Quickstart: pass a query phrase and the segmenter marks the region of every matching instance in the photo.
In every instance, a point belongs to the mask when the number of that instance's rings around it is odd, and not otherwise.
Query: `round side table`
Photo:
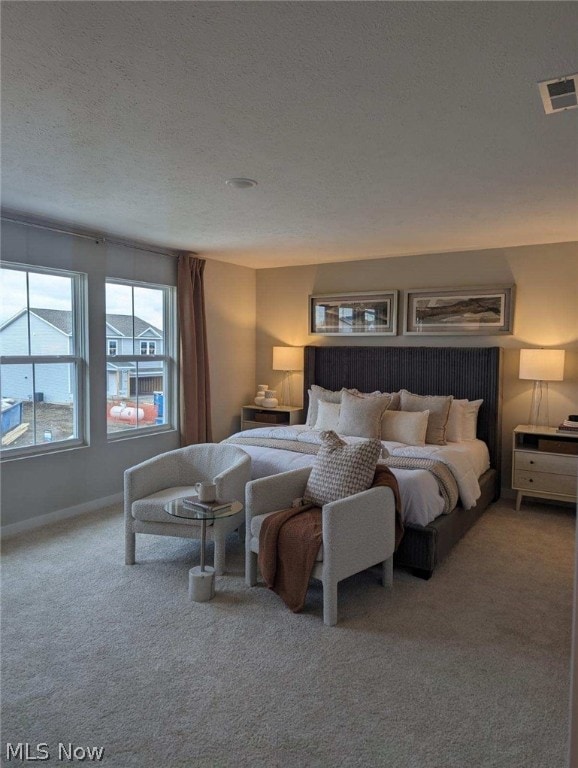
[[[204,602],[213,598],[215,594],[215,584],[214,568],[206,565],[206,530],[208,522],[214,522],[237,514],[242,511],[243,505],[238,501],[232,501],[230,505],[223,509],[197,508],[184,503],[184,498],[177,498],[167,503],[163,508],[167,513],[175,517],[197,521],[201,522],[201,538],[200,565],[189,569],[189,599],[198,602]],[[217,501],[214,506],[219,506]]]

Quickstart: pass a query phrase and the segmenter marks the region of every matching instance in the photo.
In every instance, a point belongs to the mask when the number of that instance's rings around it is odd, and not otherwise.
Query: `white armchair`
[[[170,500],[195,494],[195,483],[205,481],[216,482],[218,498],[245,501],[245,487],[250,478],[251,462],[249,455],[237,446],[218,444],[199,444],[171,451],[145,461],[125,471],[124,478],[125,550],[125,562],[130,565],[135,563],[136,533],[141,533],[192,538],[201,538],[201,521],[173,517],[164,510],[164,505]],[[230,532],[240,528],[242,538],[244,526],[244,511],[231,517],[216,520],[207,525],[207,540],[214,540],[214,565],[216,574],[223,574],[225,567],[225,539]]]
[[[384,587],[391,587],[393,583],[393,557],[395,545],[395,505],[393,493],[390,488],[376,487],[327,504],[322,507],[322,542],[312,575],[323,583],[323,615],[324,623],[331,626],[337,624],[337,594],[339,581],[377,564],[382,564],[382,579]],[[274,511],[290,507],[294,499],[303,496],[311,468],[303,468],[249,482],[246,489],[246,584],[253,587],[257,582],[257,555],[259,551],[259,533],[263,519]]]

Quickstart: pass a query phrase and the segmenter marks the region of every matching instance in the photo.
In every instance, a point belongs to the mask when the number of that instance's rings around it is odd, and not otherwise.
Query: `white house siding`
[[[31,400],[34,392],[42,394],[42,398],[45,402],[57,404],[68,404],[72,402],[73,394],[71,388],[72,377],[71,372],[71,364],[50,364],[36,365],[33,379],[32,365],[3,366],[1,383],[0,385],[2,397],[13,398],[19,400]]]
[[[2,396],[22,400],[32,400],[34,392],[42,393],[44,401],[57,404],[69,404],[72,400],[71,382],[72,378],[69,364],[44,364],[36,366],[34,381],[32,365],[3,366],[0,385]],[[69,354],[70,337],[31,313],[30,317],[31,353],[38,355]],[[28,353],[27,339],[28,335],[28,321],[25,312],[1,331],[1,346],[3,355],[24,355]]]
[[[30,353],[38,355],[69,354],[69,337],[61,331],[31,313],[30,318],[31,348]],[[29,353],[27,344],[28,325],[26,312],[2,329],[0,342],[2,354],[7,356],[14,355],[25,355]]]
[[[118,341],[118,355],[135,355],[140,356],[140,341],[155,341],[155,354],[163,354],[163,346],[162,339],[152,332],[148,333],[135,339],[133,349],[133,339],[131,338],[107,337],[107,339],[113,338]]]

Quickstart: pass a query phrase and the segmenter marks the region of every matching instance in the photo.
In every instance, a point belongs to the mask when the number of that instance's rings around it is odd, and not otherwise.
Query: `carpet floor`
[[[243,575],[244,550],[235,534],[227,541],[228,574],[217,579],[217,594],[210,603],[188,601],[188,568],[198,563],[198,541],[137,535],[137,565],[123,565],[123,524],[119,506],[7,539],[3,548],[2,589],[2,757],[6,759],[6,743],[46,744],[51,757],[42,765],[62,765],[60,747],[105,747],[101,764],[110,768],[330,768],[563,768],[566,756],[575,516],[571,509],[528,503],[517,514],[507,500],[493,505],[427,582],[396,569],[393,591],[384,591],[371,571],[350,578],[339,586],[339,624],[332,629],[322,624],[322,586],[312,581],[304,613],[293,614],[265,587],[246,588]]]

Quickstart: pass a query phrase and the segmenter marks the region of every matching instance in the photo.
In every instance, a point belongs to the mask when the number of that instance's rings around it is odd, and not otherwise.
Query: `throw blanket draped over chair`
[[[259,536],[259,546],[258,561],[260,571],[267,587],[276,592],[293,612],[301,611],[304,605],[309,581],[322,543],[322,511],[320,507],[309,504],[284,509],[266,517],[263,521]],[[400,497],[396,478],[388,468],[378,464],[371,488],[381,486],[392,488],[395,499],[395,548],[397,549],[403,535],[403,527]]]

